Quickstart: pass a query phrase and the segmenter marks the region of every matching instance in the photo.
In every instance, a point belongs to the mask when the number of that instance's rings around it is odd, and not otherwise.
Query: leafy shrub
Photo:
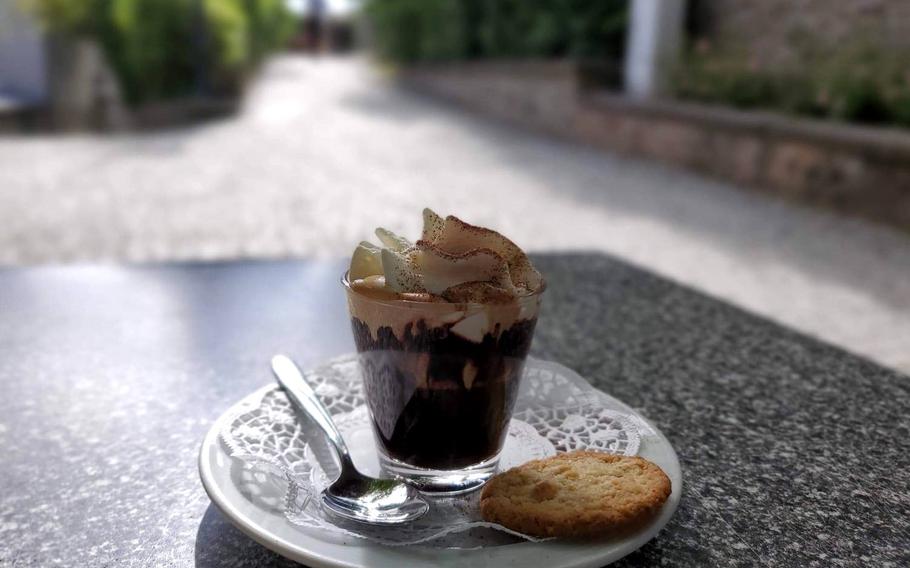
[[[182,96],[193,93],[202,94],[234,93],[238,90],[246,74],[266,55],[286,42],[294,31],[294,20],[282,0],[21,0],[52,32],[93,37],[99,41],[117,75],[127,101],[134,103]]]
[[[184,45],[186,38],[192,37],[193,29],[192,5],[189,0],[110,0],[107,17],[100,22],[99,38],[118,77],[128,100],[135,101],[172,97],[190,91],[194,84],[194,71],[193,50]]]
[[[420,61],[434,61],[456,59],[464,56],[467,51],[467,41],[461,27],[464,19],[464,10],[459,0],[381,0],[366,3],[366,12],[373,25],[377,50],[386,58],[397,62],[412,63]]]
[[[283,47],[292,36],[296,28],[296,21],[289,13],[285,0],[243,0],[238,4],[242,7],[248,21],[247,30],[249,57],[253,62],[257,63],[270,53]]]
[[[624,46],[628,7],[627,0],[366,0],[366,12],[371,23],[376,47],[380,55],[392,61],[405,63],[499,57],[574,57],[579,59],[620,57]]]
[[[732,48],[717,51],[700,47],[691,50],[676,74],[674,82],[675,94],[681,98],[727,104],[743,108],[767,108],[797,114],[855,122],[896,124],[910,127],[910,53],[883,51],[860,38],[828,50],[822,50],[813,45],[799,45],[795,63],[771,70],[755,65],[743,51]]]
[[[207,57],[210,61],[206,68],[210,70],[208,78],[209,86],[217,91],[232,90],[238,87],[246,69],[252,64],[252,55],[250,38],[249,21],[240,2],[217,0],[204,0],[208,34]]]

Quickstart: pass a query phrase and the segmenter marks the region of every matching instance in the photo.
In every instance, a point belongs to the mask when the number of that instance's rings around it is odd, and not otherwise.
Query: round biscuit
[[[494,476],[485,485],[481,494],[480,508],[484,519],[523,533],[538,537],[600,537],[623,533],[639,527],[657,512],[672,492],[670,480],[657,465],[641,457],[631,457],[591,451],[575,451],[529,462]]]

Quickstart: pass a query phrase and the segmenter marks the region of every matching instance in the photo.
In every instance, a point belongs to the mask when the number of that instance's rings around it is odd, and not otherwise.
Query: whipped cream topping
[[[424,225],[421,238],[413,243],[388,230],[380,228],[375,231],[381,247],[364,241],[354,250],[348,276],[353,288],[377,297],[383,296],[422,301],[495,304],[505,304],[534,293],[542,286],[542,279],[522,250],[511,241],[496,231],[468,224],[453,216],[443,218],[426,208],[423,212]]]

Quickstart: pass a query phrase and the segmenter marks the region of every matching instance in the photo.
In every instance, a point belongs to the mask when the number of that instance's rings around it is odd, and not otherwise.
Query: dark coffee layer
[[[519,382],[537,319],[517,321],[508,329],[486,334],[481,342],[469,341],[451,331],[451,325],[428,328],[423,320],[407,325],[400,339],[387,327],[380,328],[375,339],[366,323],[352,317],[352,326],[363,369],[364,383],[375,431],[387,454],[395,459],[408,464],[431,469],[456,469],[492,458],[501,448],[518,391]]]

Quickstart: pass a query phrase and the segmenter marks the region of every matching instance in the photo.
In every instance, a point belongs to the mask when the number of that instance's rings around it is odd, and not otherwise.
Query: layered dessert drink
[[[495,231],[470,225],[452,216],[444,219],[426,209],[421,239],[413,243],[386,230],[376,229],[381,246],[363,242],[354,251],[349,271],[344,278],[355,341],[360,357],[366,397],[383,468],[391,474],[402,476],[426,490],[453,492],[477,488],[494,472],[508,428],[524,364],[531,342],[544,286],[542,278],[519,247]]]

